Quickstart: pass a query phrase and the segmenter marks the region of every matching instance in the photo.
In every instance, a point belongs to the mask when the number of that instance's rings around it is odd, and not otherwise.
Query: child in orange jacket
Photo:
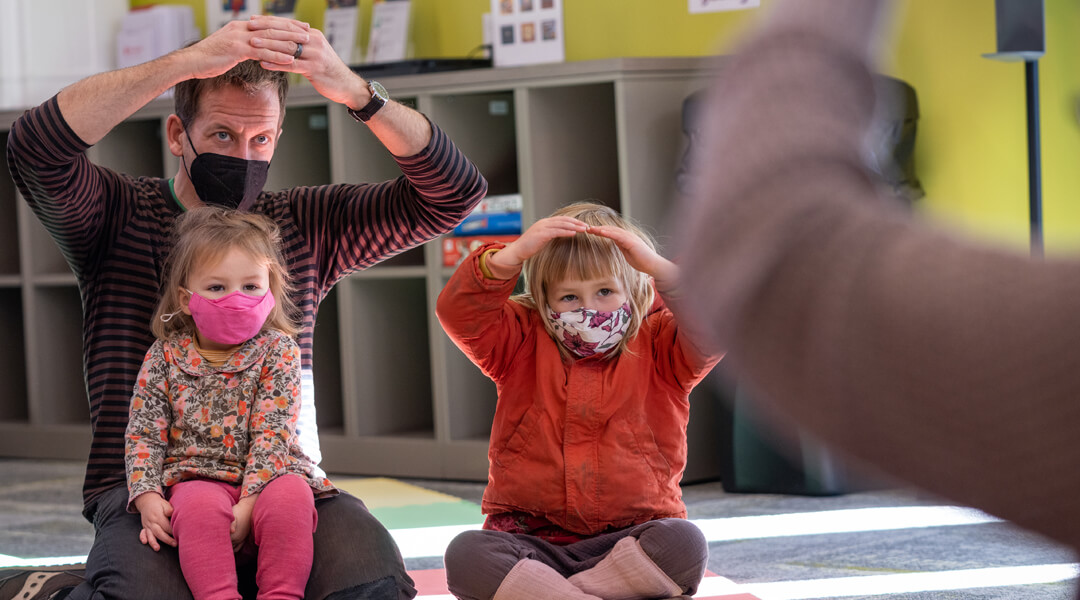
[[[492,243],[477,249],[458,269],[440,295],[436,309],[440,322],[458,347],[497,384],[498,397],[489,450],[489,481],[483,497],[484,530],[462,533],[447,547],[445,563],[450,591],[459,598],[663,598],[694,593],[707,563],[707,545],[700,531],[687,521],[679,483],[685,466],[689,392],[720,359],[695,345],[662,299],[675,291],[680,273],[676,265],[658,254],[650,237],[612,209],[595,203],[576,203],[534,223],[521,237],[507,245]],[[521,273],[526,283],[523,294],[510,297]]]

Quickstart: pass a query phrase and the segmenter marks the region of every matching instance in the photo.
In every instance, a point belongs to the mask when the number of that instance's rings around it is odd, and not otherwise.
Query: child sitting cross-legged
[[[438,298],[437,315],[453,342],[497,385],[498,397],[489,446],[489,477],[481,505],[486,519],[482,530],[461,533],[447,548],[444,558],[450,592],[461,599],[504,600],[561,598],[602,599],[667,598],[694,593],[704,573],[709,552],[703,534],[687,520],[679,484],[687,457],[688,394],[721,357],[698,347],[663,299],[678,287],[678,266],[658,254],[649,236],[608,206],[578,202],[536,222],[509,245],[494,243],[476,249],[456,271]],[[525,277],[525,292],[512,296],[518,277]]]

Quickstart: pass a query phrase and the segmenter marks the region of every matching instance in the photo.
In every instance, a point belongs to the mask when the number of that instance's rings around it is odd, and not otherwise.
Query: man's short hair
[[[248,60],[239,63],[228,71],[216,77],[204,79],[189,79],[176,84],[174,94],[175,113],[186,128],[198,116],[200,99],[205,92],[216,90],[228,86],[234,86],[242,89],[249,93],[253,93],[269,87],[277,89],[280,108],[283,115],[288,88],[288,72],[265,70],[257,60]]]

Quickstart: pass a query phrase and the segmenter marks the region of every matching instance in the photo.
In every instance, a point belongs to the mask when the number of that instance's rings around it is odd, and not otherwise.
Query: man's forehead
[[[261,122],[280,124],[283,116],[283,109],[275,92],[271,87],[255,91],[248,91],[235,86],[228,86],[205,92],[200,99],[195,119],[205,125],[234,125],[238,123],[254,124]]]

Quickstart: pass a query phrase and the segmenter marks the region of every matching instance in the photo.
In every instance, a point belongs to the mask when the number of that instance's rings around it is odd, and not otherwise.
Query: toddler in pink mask
[[[297,331],[289,277],[279,250],[281,236],[275,223],[262,215],[202,206],[178,217],[161,296],[151,327],[157,340],[147,352],[135,387],[125,439],[125,457],[130,510],[141,514],[140,540],[157,551],[175,546],[184,575],[194,599],[239,599],[237,568],[255,566],[259,597],[302,598],[312,564],[316,497],[337,493],[329,480],[314,474],[312,461],[301,451],[294,433],[300,405],[300,350],[293,338]]]

